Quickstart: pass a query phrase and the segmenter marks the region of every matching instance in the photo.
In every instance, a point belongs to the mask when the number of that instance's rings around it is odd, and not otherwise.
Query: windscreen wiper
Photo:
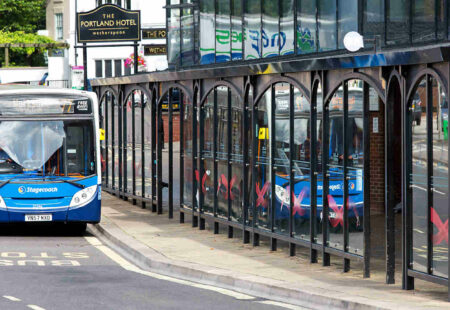
[[[86,186],[82,184],[77,183],[69,180],[63,179],[58,179],[58,181],[60,181],[70,184],[79,188],[80,188],[84,189]]]
[[[1,188],[7,184],[12,180],[16,178],[17,176],[13,177],[12,177],[5,181],[1,183],[0,184],[0,188]]]

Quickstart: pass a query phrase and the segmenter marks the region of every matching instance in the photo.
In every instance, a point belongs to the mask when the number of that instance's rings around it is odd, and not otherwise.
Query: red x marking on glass
[[[441,243],[445,240],[448,245],[448,219],[443,223],[439,215],[432,206],[431,208],[431,221],[438,229],[438,233],[434,235],[433,236],[433,245],[437,245]]]
[[[270,186],[270,182],[266,182],[263,186],[261,190],[258,182],[256,182],[256,192],[257,196],[256,205],[257,209],[260,205],[263,209],[267,208],[268,202],[264,197]]]
[[[294,192],[292,190],[293,206],[292,215],[298,214],[301,216],[303,216],[306,212],[306,210],[301,207],[301,203],[304,198],[306,194],[306,187],[304,187],[300,193],[298,197],[296,197]]]
[[[206,189],[205,184],[207,178],[207,174],[205,172],[204,175],[203,175],[201,183],[202,189],[203,194],[205,194],[206,193]],[[199,171],[197,169],[195,172],[197,182],[199,182],[200,183]]]
[[[218,181],[218,191],[217,193],[218,195],[221,190],[221,186],[224,186],[225,190],[226,191],[222,191],[223,195],[225,199],[228,199],[228,195],[230,195],[230,199],[233,200],[235,199],[234,195],[231,191],[231,190],[235,183],[237,178],[235,177],[237,176],[232,177],[232,178],[228,184],[228,182],[227,177],[223,174],[222,174]]]
[[[343,227],[343,214],[344,210],[342,206],[338,206],[334,199],[332,195],[328,195],[328,203],[330,208],[334,211],[336,215],[335,218],[330,218],[330,222],[333,228],[337,227],[340,223]]]

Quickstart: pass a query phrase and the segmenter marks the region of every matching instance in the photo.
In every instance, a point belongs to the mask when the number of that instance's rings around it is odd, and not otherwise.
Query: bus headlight
[[[281,186],[277,185],[275,185],[275,192],[277,199],[281,201],[284,205],[288,205],[289,207],[290,201],[289,191]]]
[[[0,209],[7,209],[4,199],[0,196]]]
[[[69,207],[71,208],[83,206],[92,200],[95,194],[97,189],[97,185],[95,185],[83,189],[79,191],[74,195],[72,199]]]

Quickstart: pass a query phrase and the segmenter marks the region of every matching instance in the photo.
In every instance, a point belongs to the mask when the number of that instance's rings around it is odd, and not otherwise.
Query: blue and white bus
[[[88,223],[96,223],[100,221],[101,198],[101,165],[98,100],[94,93],[73,90],[30,87],[13,85],[0,86],[0,223],[25,222],[56,222],[73,223],[83,231]]]

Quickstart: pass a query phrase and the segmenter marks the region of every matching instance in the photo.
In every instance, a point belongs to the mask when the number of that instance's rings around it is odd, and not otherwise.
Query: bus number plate
[[[52,214],[33,214],[31,215],[25,215],[25,221],[28,222],[45,222],[52,221]]]

